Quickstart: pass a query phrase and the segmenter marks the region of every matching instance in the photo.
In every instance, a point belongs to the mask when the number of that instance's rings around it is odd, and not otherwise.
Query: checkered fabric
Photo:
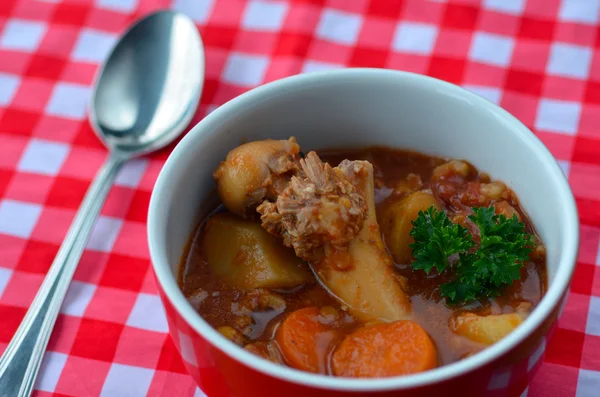
[[[574,282],[556,332],[546,348],[544,358],[525,395],[531,397],[554,396],[599,396],[600,383],[600,4],[599,0],[179,0],[0,0],[0,352],[7,346],[54,257],[86,190],[107,154],[85,119],[92,78],[120,33],[137,17],[159,8],[170,7],[188,14],[198,23],[206,48],[206,84],[193,124],[220,105],[254,86],[298,73],[351,66],[365,66],[406,70],[431,75],[463,86],[505,108],[532,129],[558,159],[574,191],[581,218],[581,247]],[[36,386],[35,396],[204,396],[187,374],[170,338],[151,270],[145,232],[147,209],[154,181],[170,149],[130,163],[119,174],[76,273],[56,325]]]

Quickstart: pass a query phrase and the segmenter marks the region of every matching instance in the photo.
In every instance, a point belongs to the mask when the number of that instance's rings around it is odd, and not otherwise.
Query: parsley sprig
[[[416,220],[412,222],[413,226],[411,234],[415,241],[414,243],[409,245],[412,249],[415,260],[412,264],[413,269],[424,270],[428,275],[434,266],[439,274],[448,267],[449,263],[448,258],[452,255],[467,251],[475,245],[467,229],[460,225],[452,223],[447,217],[445,212],[438,211],[435,207],[431,206],[426,212],[420,211]]]
[[[451,303],[466,303],[484,297],[493,297],[498,295],[503,287],[520,278],[520,270],[532,250],[532,236],[525,231],[525,225],[514,215],[510,218],[495,214],[494,207],[473,208],[473,214],[468,218],[477,225],[480,235],[480,244],[476,246],[473,237],[465,227],[451,222],[443,211],[439,211],[433,206],[427,210],[419,212],[417,219],[412,222],[413,228],[410,233],[414,240],[410,246],[413,251],[414,260],[411,265],[414,270],[422,270],[429,274],[434,267],[439,274],[447,270],[453,272],[453,280],[440,286],[441,295]]]

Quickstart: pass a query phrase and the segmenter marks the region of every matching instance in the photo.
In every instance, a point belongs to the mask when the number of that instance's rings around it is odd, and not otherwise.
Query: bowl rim
[[[579,245],[579,219],[574,197],[566,178],[557,161],[539,139],[521,122],[505,110],[489,101],[457,85],[424,75],[403,71],[367,68],[346,68],[291,76],[252,89],[222,105],[196,124],[172,151],[160,172],[152,192],[149,208],[147,233],[151,259],[156,277],[166,297],[185,321],[202,337],[213,346],[233,359],[258,372],[284,381],[321,389],[341,391],[382,391],[407,389],[436,383],[456,377],[484,366],[505,354],[532,334],[552,312],[568,289],[575,268]],[[555,277],[539,304],[522,325],[501,340],[478,353],[462,360],[420,373],[395,377],[371,379],[358,379],[328,376],[310,373],[272,363],[242,349],[224,338],[189,305],[173,276],[157,226],[159,210],[162,204],[161,192],[169,188],[170,175],[176,173],[178,168],[178,158],[191,149],[190,141],[205,141],[207,137],[215,135],[222,119],[239,109],[251,106],[255,100],[282,92],[300,85],[330,83],[335,80],[375,78],[406,79],[434,90],[442,90],[450,94],[464,98],[494,114],[519,133],[523,143],[528,144],[533,155],[542,159],[554,175],[553,182],[564,206],[562,210],[565,214],[563,249]]]

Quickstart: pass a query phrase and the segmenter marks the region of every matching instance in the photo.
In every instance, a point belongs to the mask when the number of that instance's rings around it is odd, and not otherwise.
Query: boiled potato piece
[[[412,227],[412,223],[418,216],[419,211],[424,211],[433,206],[441,211],[442,207],[432,193],[425,191],[417,191],[405,197],[400,200],[384,204],[384,208],[380,215],[380,223],[386,244],[394,259],[398,263],[404,264],[410,262],[412,255],[412,250],[408,245],[415,241],[410,234]]]
[[[482,316],[471,313],[465,313],[453,318],[450,322],[450,328],[454,333],[467,338],[472,341],[490,345],[498,341],[507,335],[523,322],[526,317],[526,313],[521,311],[515,313],[494,315]]]
[[[366,201],[368,208],[366,219],[358,235],[349,242],[347,254],[350,260],[350,268],[340,270],[330,264],[323,266],[317,266],[316,271],[317,276],[330,292],[344,304],[348,306],[351,314],[364,321],[374,321],[391,322],[410,318],[411,312],[410,299],[402,289],[399,282],[394,273],[392,259],[386,249],[382,239],[376,217],[374,197],[374,189],[373,166],[367,162],[354,162],[363,166],[362,170],[349,178]]]
[[[466,162],[459,160],[451,160],[446,163],[440,165],[436,167],[433,171],[432,180],[443,180],[453,176],[458,175],[464,178],[468,176],[471,170],[469,166]]]
[[[295,256],[293,251],[279,243],[276,238],[261,228],[260,224],[242,219],[230,213],[219,213],[209,219],[206,226],[203,243],[209,265],[214,274],[233,286],[242,290],[249,290],[257,288],[285,288],[292,287],[309,282],[312,276],[305,264]]]
[[[213,175],[217,184],[217,189],[222,202],[229,211],[245,218],[247,207],[260,203],[264,198],[275,199],[285,186],[289,180],[287,173],[292,172],[296,169],[296,163],[300,148],[293,137],[287,140],[266,140],[250,142],[239,146],[229,152],[225,160],[219,166]]]
[[[499,201],[494,204],[495,212],[495,213],[499,215],[503,215],[507,218],[511,218],[515,215],[516,215],[518,220],[522,222],[522,218],[521,216],[515,208],[510,205],[507,201]]]

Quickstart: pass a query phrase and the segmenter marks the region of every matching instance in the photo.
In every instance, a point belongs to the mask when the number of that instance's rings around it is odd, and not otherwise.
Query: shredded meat
[[[286,307],[286,302],[284,298],[278,294],[267,289],[259,288],[251,290],[242,296],[238,301],[232,302],[230,311],[235,315],[233,324],[243,335],[251,337],[255,332],[256,321],[253,317],[258,312],[274,311],[275,315],[282,313]]]
[[[246,345],[244,348],[253,353],[261,357],[273,362],[277,364],[284,364],[284,362],[279,349],[276,345],[274,341],[258,341]]]
[[[355,187],[349,180],[348,171],[359,164],[346,160],[338,167],[332,168],[329,164],[322,162],[315,152],[309,152],[305,159],[300,159],[300,171],[293,176],[287,186],[274,202],[265,201],[256,208],[261,215],[262,226],[272,234],[281,238],[286,246],[293,247],[297,256],[306,260],[315,260],[323,255],[325,247],[338,251],[345,251],[349,241],[355,237],[362,228],[367,210],[365,199],[357,192]]]
[[[262,288],[258,288],[249,291],[240,298],[239,301],[233,302],[231,311],[235,314],[240,316],[252,314],[253,312],[270,310],[283,311],[286,306],[285,300],[278,294],[267,289]]]

